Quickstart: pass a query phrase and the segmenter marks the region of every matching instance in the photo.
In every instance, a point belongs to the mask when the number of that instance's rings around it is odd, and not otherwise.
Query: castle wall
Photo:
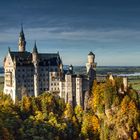
[[[49,70],[48,66],[39,66],[38,70],[39,68],[38,73],[38,79],[39,93],[41,93],[45,91],[48,91],[49,89]]]
[[[26,94],[30,96],[33,96],[34,94],[34,87],[33,89],[34,84],[33,86],[34,80],[34,76],[33,78],[34,74],[34,68],[33,66],[29,67],[31,66],[26,67],[24,66],[19,66],[21,67],[17,67],[16,70],[16,79],[15,77],[17,88],[17,94],[18,98],[21,98],[22,95],[26,95]]]
[[[64,99],[65,99],[65,93],[66,95],[65,88],[65,81],[60,81],[59,84],[59,96]],[[66,100],[65,101],[66,103]]]

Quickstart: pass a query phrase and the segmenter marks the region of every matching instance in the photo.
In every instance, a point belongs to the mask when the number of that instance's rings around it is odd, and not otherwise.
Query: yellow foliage
[[[28,111],[30,110],[31,104],[30,98],[26,96],[24,96],[22,100],[22,104],[23,110]]]
[[[71,105],[68,103],[67,102],[66,107],[64,113],[64,117],[70,119],[72,119],[73,114],[73,110]]]
[[[135,103],[131,100],[128,105],[128,107],[131,111],[135,112],[133,111],[136,111],[136,107]]]
[[[97,108],[99,104],[104,104],[104,99],[103,101],[104,94],[105,84],[95,84],[94,87],[93,91],[91,92],[93,92],[93,96],[91,98],[89,102],[89,104],[94,111],[95,113],[97,110]]]
[[[52,126],[56,126],[57,124],[57,119],[54,113],[52,112],[50,112],[49,115],[49,121],[48,121]]]
[[[42,121],[44,118],[43,113],[40,111],[36,111],[35,114],[36,114],[35,119],[38,121]]]
[[[138,140],[138,134],[136,130],[134,133],[133,131],[133,140]]]
[[[97,117],[95,116],[96,115],[92,116],[92,121],[91,119],[92,123],[93,131],[98,131],[100,127],[99,121]]]

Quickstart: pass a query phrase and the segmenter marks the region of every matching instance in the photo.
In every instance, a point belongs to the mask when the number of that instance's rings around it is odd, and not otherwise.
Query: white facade
[[[71,64],[68,71],[64,73],[62,62],[60,58],[59,53],[48,54],[46,53],[38,53],[36,42],[33,49],[33,52],[27,52],[26,49],[26,43],[23,31],[23,29],[22,29],[20,34],[19,41],[19,50],[15,52],[16,51],[10,51],[10,48],[7,55],[4,60],[5,79],[4,84],[4,93],[9,94],[10,94],[14,102],[16,101],[16,98],[21,99],[23,95],[35,96],[36,97],[40,94],[46,91],[48,91],[53,92],[57,94],[67,102],[71,104],[73,107],[77,105],[84,106],[84,99],[86,95],[84,94],[88,93],[92,85],[93,81],[96,77],[96,63],[94,63],[95,56],[91,51],[88,56],[88,61],[86,65],[87,69],[87,75],[75,75],[73,71],[73,67]]]
[[[86,65],[87,67],[87,75],[77,75],[73,74],[73,69],[71,65],[70,66],[68,72],[64,75],[64,79],[59,82],[59,86],[60,92],[59,94],[61,98],[64,98],[65,102],[66,102],[70,103],[73,107],[77,105],[79,105],[83,107],[84,109],[87,106],[85,102],[85,98],[89,97],[85,94],[89,94],[90,89],[91,89],[93,84],[93,80],[96,79],[96,63],[94,62],[95,56],[91,51],[90,54],[88,56],[88,61]]]
[[[60,58],[59,53],[44,53],[42,54],[37,52],[36,42],[35,44],[32,53],[26,51],[26,46],[25,48],[26,43],[23,31],[23,29],[22,28],[19,38],[19,50],[17,51],[12,51],[9,49],[8,53],[4,60],[4,69],[5,73],[4,88],[4,93],[9,94],[10,94],[14,102],[16,101],[16,98],[21,99],[22,96],[25,95],[33,96],[37,97],[37,96],[45,91],[53,91],[58,92],[59,90],[59,85],[60,73],[60,69],[62,69],[62,62]],[[54,79],[53,75],[54,76],[56,77]]]

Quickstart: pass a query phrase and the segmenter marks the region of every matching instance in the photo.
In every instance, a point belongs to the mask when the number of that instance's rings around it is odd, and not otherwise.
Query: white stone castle
[[[96,63],[94,62],[95,56],[91,51],[88,55],[88,62],[86,63],[87,73],[86,75],[78,75],[74,74],[73,70],[73,66],[71,65],[68,70],[64,70],[63,68],[63,64],[61,59],[59,53],[40,53],[38,52],[36,42],[35,43],[33,49],[33,51],[31,52],[26,51],[26,42],[23,30],[23,28],[22,28],[20,33],[18,47],[18,51],[11,51],[9,47],[7,56],[4,59],[4,70],[5,74],[4,87],[4,93],[6,94],[10,94],[15,104],[16,100],[16,99],[20,99],[24,95],[33,96],[37,97],[40,94],[44,92],[54,92],[57,94],[67,102],[73,105],[74,106],[79,105],[83,106],[83,109],[86,105],[87,104],[85,102],[93,83],[93,80],[96,79]]]

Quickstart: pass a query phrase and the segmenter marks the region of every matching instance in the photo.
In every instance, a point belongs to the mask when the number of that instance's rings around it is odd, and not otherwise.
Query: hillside
[[[121,140],[119,139],[128,140],[137,140],[140,136],[140,102],[137,92],[130,87],[126,92],[120,93],[118,89],[122,88],[122,79],[120,78],[113,81],[106,81],[106,83],[97,84],[95,80],[93,91],[91,91],[89,101],[89,108],[85,111],[79,106],[77,106],[73,109],[70,104],[65,104],[64,100],[53,94],[49,93],[45,93],[37,97],[31,97],[23,96],[22,101],[17,101],[15,105],[12,102],[9,96],[0,94],[0,139],[5,140],[15,140],[13,139],[30,140],[32,139],[37,140],[53,140],[65,140],[79,140],[83,139],[96,140]]]

